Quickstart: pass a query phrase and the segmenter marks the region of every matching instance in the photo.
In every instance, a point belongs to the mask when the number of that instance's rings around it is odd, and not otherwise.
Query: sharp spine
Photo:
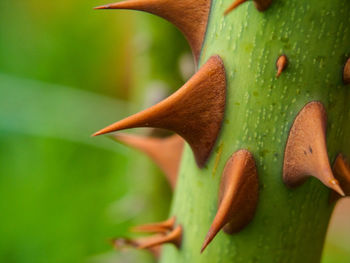
[[[327,117],[325,109],[322,103],[315,101],[309,103],[300,111],[295,120],[290,131],[284,155],[283,174],[283,182],[289,187],[295,187],[300,185],[306,180],[308,176],[312,176],[320,180],[323,184],[344,196],[344,193],[338,182],[334,177],[329,162],[326,143],[326,131]]]
[[[250,152],[246,150],[239,150],[231,156],[225,166],[221,180],[219,192],[219,207],[213,222],[206,236],[201,249],[201,254],[221,229],[230,234],[238,232],[244,228],[252,219],[255,213],[258,200],[259,187],[257,171],[254,158]]]
[[[223,121],[226,98],[226,75],[224,66],[220,57],[216,55],[211,57],[201,68],[185,85],[172,95],[163,101],[145,110],[113,124],[95,133],[93,136],[100,135],[126,129],[141,127],[146,127],[161,128],[173,131],[185,139],[191,147],[194,153],[196,161],[199,167],[203,167],[209,157],[218,135]]]
[[[148,12],[159,16],[174,24],[186,37],[192,49],[196,61],[198,61],[203,43],[207,25],[211,3],[211,0],[128,0],[97,7],[94,9],[128,9]]]

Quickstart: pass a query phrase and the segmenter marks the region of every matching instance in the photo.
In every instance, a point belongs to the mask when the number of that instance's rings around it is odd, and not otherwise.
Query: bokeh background
[[[95,6],[107,3],[95,0],[87,1],[0,0],[0,262],[13,263],[33,263],[94,262],[99,263],[122,262],[153,262],[152,256],[146,252],[131,250],[115,253],[108,241],[114,237],[132,237],[128,230],[132,225],[166,219],[170,207],[171,191],[161,173],[148,158],[105,137],[91,138],[93,132],[119,119],[153,104],[167,96],[179,87],[192,75],[194,68],[191,55],[186,42],[178,30],[163,20],[151,15],[133,11],[91,10]],[[328,234],[323,262],[350,262],[350,200],[343,200],[338,206]],[[139,129],[139,133],[148,134],[149,130]]]

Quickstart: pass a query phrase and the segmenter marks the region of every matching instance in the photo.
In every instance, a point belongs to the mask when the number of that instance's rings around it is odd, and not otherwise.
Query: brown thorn
[[[346,63],[344,67],[343,76],[343,81],[345,85],[346,85],[350,84],[350,58],[349,58]]]
[[[252,219],[255,213],[258,200],[258,193],[259,191],[257,171],[254,158],[250,152],[246,150],[239,150],[231,156],[225,166],[221,181],[219,193],[219,207],[213,222],[207,234],[201,249],[201,254],[221,229],[230,234],[238,232],[244,228]]]
[[[118,141],[143,152],[151,158],[161,169],[165,174],[168,181],[173,189],[175,188],[179,168],[184,145],[184,140],[180,136],[176,135],[171,136],[166,138],[153,138],[133,135],[118,133],[111,136]]]
[[[175,221],[175,217],[171,217],[171,218],[165,221],[161,222],[154,223],[137,226],[133,227],[131,231],[138,232],[157,233],[165,233],[172,230],[174,227]]]
[[[139,244],[138,248],[141,249],[146,249],[162,245],[168,243],[174,244],[177,248],[180,248],[182,239],[182,227],[179,225],[170,232],[165,235],[161,235],[153,236],[147,240]]]
[[[186,84],[176,92],[166,99],[159,103],[145,110],[113,124],[95,133],[93,136],[100,135],[126,129],[140,127],[148,127],[161,128],[173,131],[185,139],[192,148],[197,163],[199,167],[203,167],[209,157],[220,130],[223,119],[226,99],[226,77],[223,62],[219,56],[212,56]]]
[[[272,1],[273,0],[254,0],[254,3],[258,11],[264,11],[271,5]],[[225,10],[224,15],[226,15],[233,11],[235,9],[242,4],[248,1],[249,0],[236,0]]]
[[[339,181],[339,183],[344,191],[344,192],[346,196],[350,196],[350,166],[343,155],[339,154],[336,159],[333,166],[333,170],[335,178]],[[333,200],[338,200],[341,196],[337,195],[339,194],[334,193],[335,196],[332,197]]]
[[[208,21],[209,12],[211,4],[211,0],[127,0],[94,8],[96,9],[127,9],[145,11],[159,16],[174,24],[186,37],[192,49],[196,61],[198,61],[203,43]]]
[[[288,59],[286,55],[282,55],[277,59],[276,64],[277,71],[276,76],[278,78],[286,68],[288,65]]]
[[[290,131],[284,155],[283,174],[283,182],[289,187],[295,187],[300,185],[305,181],[308,176],[312,176],[320,180],[325,185],[342,195],[345,195],[338,182],[334,177],[329,162],[326,143],[326,130],[327,118],[325,109],[322,103],[314,101],[309,103],[300,111],[295,120]]]

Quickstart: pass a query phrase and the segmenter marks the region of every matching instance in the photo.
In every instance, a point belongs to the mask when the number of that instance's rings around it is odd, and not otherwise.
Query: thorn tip
[[[285,150],[283,168],[283,182],[289,187],[296,187],[300,185],[306,180],[308,176],[312,176],[318,179],[326,186],[332,189],[342,195],[344,193],[338,182],[334,177],[329,161],[326,143],[326,136],[327,116],[323,104],[317,101],[313,101],[304,106],[295,119],[289,134]]]
[[[350,196],[350,167],[344,156],[341,154],[339,154],[336,159],[333,166],[333,170],[336,181],[337,186],[339,186],[338,193],[341,197],[348,196]],[[332,196],[332,200],[336,200],[340,198],[336,194]]]
[[[109,6],[107,5],[101,5],[103,6],[99,6],[92,8],[96,10],[103,9],[109,9]]]

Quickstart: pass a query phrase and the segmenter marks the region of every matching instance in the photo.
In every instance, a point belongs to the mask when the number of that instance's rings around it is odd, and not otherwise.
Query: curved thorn
[[[167,20],[175,25],[186,37],[192,49],[196,62],[198,61],[200,54],[207,26],[211,2],[211,0],[127,0],[94,8],[96,9],[126,9],[144,11],[157,15]]]
[[[258,177],[254,159],[251,153],[246,150],[239,150],[231,156],[225,166],[221,181],[219,193],[219,207],[213,222],[206,236],[201,249],[201,254],[221,229],[230,234],[238,232],[250,222],[254,216],[258,200]]]
[[[220,130],[224,114],[226,98],[226,79],[224,66],[220,56],[212,56],[190,80],[185,85],[172,95],[161,102],[145,110],[113,124],[95,133],[94,136],[131,128],[142,127],[148,127],[161,128],[173,131],[185,139],[191,147],[194,153],[196,161],[199,167],[203,167],[209,157]]]
[[[171,136],[166,138],[155,138],[132,135],[119,133],[120,134],[113,134],[112,138],[116,140],[129,146],[139,150],[149,156],[161,169],[165,174],[168,181],[173,189],[175,188],[179,168],[184,145],[184,140],[180,136],[176,135]]]
[[[341,195],[345,194],[339,185],[338,181],[334,177],[329,162],[326,143],[326,128],[327,118],[324,106],[319,102],[310,102],[300,111],[296,118],[290,131],[285,151],[283,169],[283,179],[285,184],[290,187],[295,187],[303,183],[308,176],[312,176],[320,180],[323,184],[337,192]]]

